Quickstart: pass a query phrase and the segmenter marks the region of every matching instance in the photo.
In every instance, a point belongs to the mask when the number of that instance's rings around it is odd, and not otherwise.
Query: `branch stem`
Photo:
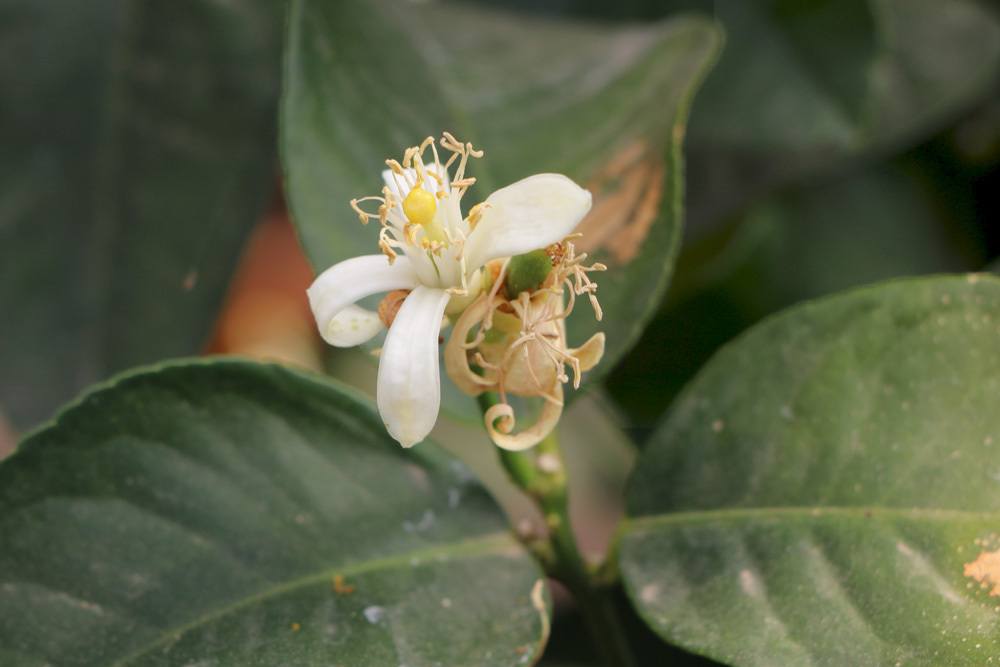
[[[589,566],[580,552],[570,519],[568,482],[563,455],[556,436],[553,432],[530,451],[513,451],[497,448],[502,465],[514,483],[531,497],[541,512],[548,529],[547,550],[553,557],[542,561],[548,575],[564,584],[573,596],[579,608],[591,639],[608,667],[633,667],[635,663],[614,602],[613,589],[602,583],[596,569]],[[496,394],[484,393],[479,398],[479,404],[484,413],[497,402]]]

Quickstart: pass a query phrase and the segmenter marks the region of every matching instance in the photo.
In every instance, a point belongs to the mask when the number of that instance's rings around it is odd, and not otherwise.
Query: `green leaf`
[[[628,494],[629,516],[621,540],[621,571],[631,598],[647,622],[666,640],[734,665],[938,665],[985,664],[1000,653],[1000,601],[989,592],[1000,580],[995,558],[1000,558],[1000,416],[995,407],[1000,384],[1000,355],[996,354],[1000,322],[1000,279],[971,275],[891,282],[804,305],[764,322],[721,351],[686,389],[637,465]]]
[[[596,195],[595,214],[580,226],[588,237],[582,242],[611,267],[600,278],[600,297],[607,317],[599,324],[588,311],[570,320],[570,343],[578,343],[599,329],[607,333],[606,354],[600,368],[606,371],[634,341],[666,285],[679,240],[683,180],[680,150],[690,98],[720,47],[720,33],[710,20],[693,17],[630,27],[532,17],[469,5],[401,4],[396,2],[295,0],[291,10],[281,125],[283,157],[291,206],[305,249],[318,271],[354,255],[377,253],[377,230],[361,226],[348,206],[349,199],[379,192],[384,158],[399,157],[403,148],[447,129],[485,149],[487,155],[470,168],[479,181],[467,200],[469,206],[493,190],[536,172],[559,171],[590,187]]]
[[[968,238],[961,238],[948,214],[926,190],[924,182],[894,166],[874,166],[825,182],[789,188],[757,202],[725,229],[683,248],[670,295],[637,344],[608,378],[608,387],[634,424],[652,427],[679,391],[719,347],[767,315],[798,302],[889,278],[980,268],[982,260]],[[655,393],[645,389],[653,383],[660,389]]]
[[[3,664],[114,665],[262,664],[329,665],[518,665],[540,653],[548,623],[547,601],[530,596],[543,575],[506,529],[504,518],[463,467],[429,443],[405,451],[389,438],[372,408],[322,380],[278,367],[232,361],[173,364],[128,375],[93,391],[24,443],[0,468],[0,653]]]
[[[273,188],[280,6],[268,0],[154,2],[150,0],[89,0],[85,2],[37,2],[33,0],[0,0],[0,246],[5,253],[0,295],[5,328],[0,353],[0,405],[22,427],[37,423],[83,387],[125,367],[200,350],[206,341],[242,242]]]
[[[1000,18],[983,3],[969,0],[713,0],[709,3],[728,32],[726,50],[700,93],[691,124],[689,160],[689,207],[692,226],[711,223],[734,211],[760,191],[835,167],[843,168],[860,155],[893,151],[916,142],[989,93],[1000,70]]]

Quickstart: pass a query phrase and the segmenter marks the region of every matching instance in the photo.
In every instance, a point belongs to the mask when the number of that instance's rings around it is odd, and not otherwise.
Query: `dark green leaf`
[[[373,409],[325,382],[278,367],[227,361],[172,365],[126,376],[89,394],[28,440],[0,468],[0,660],[4,665],[402,665],[519,665],[540,652],[549,612],[529,597],[543,575],[505,528],[504,518],[462,467],[428,443],[405,451],[389,438]]]
[[[244,237],[269,194],[274,172],[274,114],[278,66],[279,4],[266,0],[209,1],[91,0],[84,2],[37,2],[33,0],[0,0],[0,247],[5,255],[0,300],[5,323],[0,352],[0,404],[21,427],[37,422],[87,384],[128,366],[199,350],[204,345]]]
[[[959,239],[947,214],[923,188],[920,180],[894,167],[873,167],[817,184],[788,188],[755,204],[726,229],[683,248],[670,298],[645,331],[639,343],[609,377],[609,389],[635,424],[651,427],[683,386],[720,346],[765,316],[803,300],[889,278],[978,268],[982,262],[975,247],[967,248],[968,239]]]
[[[605,371],[635,340],[666,284],[679,239],[682,185],[680,148],[690,98],[719,48],[720,35],[712,22],[692,16],[641,27],[618,27],[505,13],[477,6],[348,0],[338,3],[298,0],[292,4],[282,118],[282,145],[291,205],[306,250],[317,270],[352,256],[377,252],[375,229],[362,227],[348,207],[350,198],[379,192],[384,158],[399,156],[404,147],[447,129],[485,149],[486,157],[472,166],[479,183],[468,204],[503,186],[533,173],[552,171],[566,173],[596,192],[595,214],[581,226],[587,246],[611,269],[600,277],[600,295],[607,317],[598,324],[588,311],[570,321],[570,343],[580,342],[597,329],[608,334]]]
[[[1000,280],[986,275],[891,282],[805,305],[763,323],[720,352],[682,394],[655,439],[640,458],[628,494],[629,519],[621,542],[621,569],[631,596],[646,621],[668,641],[737,665],[981,665],[1000,658],[1000,602],[990,591],[1000,592],[1000,504],[1000,415],[995,406],[1000,384]]]
[[[760,190],[835,166],[842,167],[861,154],[894,150],[918,140],[989,92],[1000,70],[1000,20],[993,9],[976,0],[712,0],[708,3],[728,32],[725,52],[700,93],[690,126],[689,217],[695,227],[714,222],[737,209]]]

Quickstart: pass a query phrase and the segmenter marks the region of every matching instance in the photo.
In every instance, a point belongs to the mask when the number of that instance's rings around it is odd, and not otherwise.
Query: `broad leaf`
[[[710,5],[727,32],[726,50],[699,96],[690,128],[689,211],[692,225],[717,222],[763,189],[837,166],[843,168],[860,155],[890,151],[915,142],[988,93],[1000,72],[1000,20],[994,8],[976,0],[820,0],[812,3],[795,0],[705,0],[695,5]]]
[[[91,393],[29,439],[0,468],[0,658],[4,665],[251,665],[519,665],[539,654],[549,624],[538,567],[506,530],[504,518],[462,467],[428,443],[405,451],[390,439],[372,408],[324,381],[280,368],[233,360],[172,365],[128,375]]]
[[[667,640],[735,665],[979,665],[1000,654],[1000,475],[999,354],[1000,280],[982,274],[891,282],[809,304],[764,322],[719,353],[683,393],[650,446],[639,459],[628,495],[629,518],[621,542],[621,570],[630,595],[647,622]]]
[[[274,113],[276,102],[280,6],[270,0],[209,1],[91,0],[84,2],[38,2],[34,0],[0,0],[0,246],[4,254],[0,299],[4,320],[0,358],[0,406],[21,427],[35,424],[82,387],[128,366],[196,351],[204,345],[244,237],[268,197],[274,177]]]
[[[361,226],[347,204],[351,198],[379,192],[384,158],[399,156],[404,147],[447,129],[485,149],[486,157],[471,166],[479,184],[466,203],[470,206],[493,190],[536,172],[564,172],[595,192],[595,210],[579,229],[587,235],[581,243],[611,268],[600,279],[605,321],[596,324],[588,311],[571,320],[570,343],[580,341],[596,330],[606,330],[609,345],[601,369],[608,370],[636,338],[665,286],[679,239],[683,179],[680,150],[690,98],[719,48],[720,36],[713,22],[691,16],[650,25],[626,27],[550,19],[458,4],[427,4],[350,0],[334,3],[315,0],[295,0],[290,16],[285,90],[281,123],[283,156],[292,211],[307,252],[317,270],[355,255],[377,252],[377,230]]]

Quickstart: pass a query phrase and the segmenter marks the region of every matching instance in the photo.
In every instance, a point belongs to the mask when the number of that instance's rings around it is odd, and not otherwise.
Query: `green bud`
[[[509,299],[515,299],[522,291],[532,291],[536,289],[545,281],[552,269],[552,262],[545,250],[541,249],[512,257],[508,266],[506,280],[506,294]]]

